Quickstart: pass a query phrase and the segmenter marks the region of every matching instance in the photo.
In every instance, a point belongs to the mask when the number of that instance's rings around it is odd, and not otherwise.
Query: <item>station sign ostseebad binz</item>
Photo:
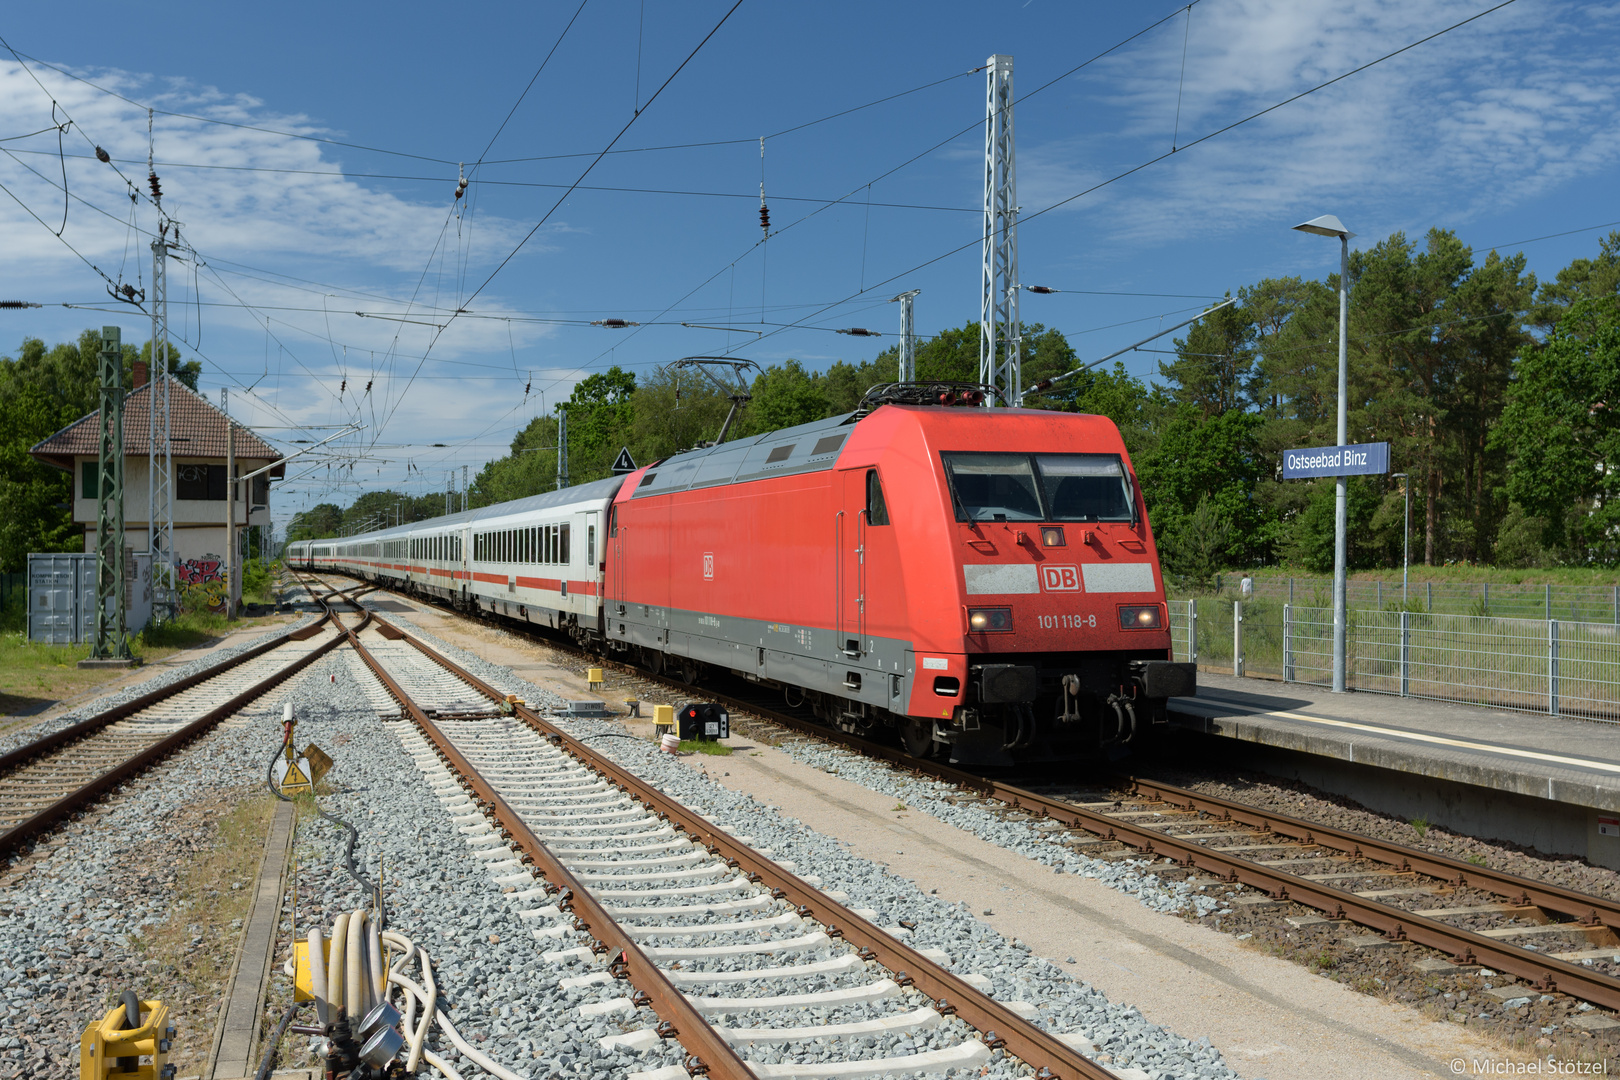
[[[1284,450],[1282,466],[1282,479],[1293,479],[1353,475],[1376,475],[1389,473],[1389,442]]]

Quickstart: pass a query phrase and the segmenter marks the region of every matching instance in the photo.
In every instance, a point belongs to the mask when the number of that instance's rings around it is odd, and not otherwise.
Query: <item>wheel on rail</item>
[[[670,672],[675,678],[688,685],[696,684],[700,675],[700,666],[698,662],[683,657],[675,660]]]
[[[933,740],[933,725],[932,720],[909,717],[899,727],[899,735],[903,747],[909,755],[919,758],[931,758],[935,756],[937,744]]]

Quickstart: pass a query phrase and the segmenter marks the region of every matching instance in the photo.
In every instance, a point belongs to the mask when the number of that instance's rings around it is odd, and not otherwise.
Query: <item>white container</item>
[[[676,734],[670,733],[662,736],[661,741],[661,748],[665,753],[675,754],[678,750],[680,739]]]

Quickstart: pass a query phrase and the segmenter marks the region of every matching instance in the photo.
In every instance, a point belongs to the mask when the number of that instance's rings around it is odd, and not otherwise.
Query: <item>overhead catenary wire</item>
[[[1494,5],[1268,106],[1229,123],[1185,144],[1177,151],[1167,151],[1104,179],[1037,211],[1020,217],[1020,225],[1025,224],[1189,149],[1231,131],[1366,70],[1513,4],[1517,0],[1503,0]],[[871,291],[878,290],[933,264],[981,244],[981,237],[975,238],[889,277],[807,317],[812,318]],[[764,336],[761,341],[783,331],[776,330]]]
[[[621,139],[725,24],[741,5],[744,0],[736,0],[701,40],[650,96],[645,106],[628,120],[601,151],[576,178],[575,186],[583,181],[614,145]],[[563,203],[574,188],[570,186],[488,275],[480,286],[461,301],[462,308],[476,299],[545,224]],[[410,384],[408,380],[405,388],[378,428],[378,434],[390,421]],[[430,353],[444,330],[439,330],[429,344],[426,353]],[[452,322],[456,316],[453,312],[449,318]],[[420,363],[412,377],[420,371]]]

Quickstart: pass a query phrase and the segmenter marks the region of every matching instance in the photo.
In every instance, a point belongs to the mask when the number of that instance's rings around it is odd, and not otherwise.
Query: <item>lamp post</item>
[[[1346,689],[1346,662],[1347,478],[1342,474],[1336,477],[1333,654],[1332,692],[1343,693]],[[1339,307],[1337,446],[1347,445],[1347,351],[1348,307],[1348,240],[1355,235],[1347,230],[1335,215],[1324,215],[1295,226],[1295,230],[1324,236],[1337,237],[1341,240],[1341,262]]]
[[[1391,478],[1402,479],[1405,506],[1403,520],[1403,590],[1402,597],[1403,609],[1406,605],[1408,598],[1409,535],[1410,513],[1410,479],[1407,473],[1391,474]]]

